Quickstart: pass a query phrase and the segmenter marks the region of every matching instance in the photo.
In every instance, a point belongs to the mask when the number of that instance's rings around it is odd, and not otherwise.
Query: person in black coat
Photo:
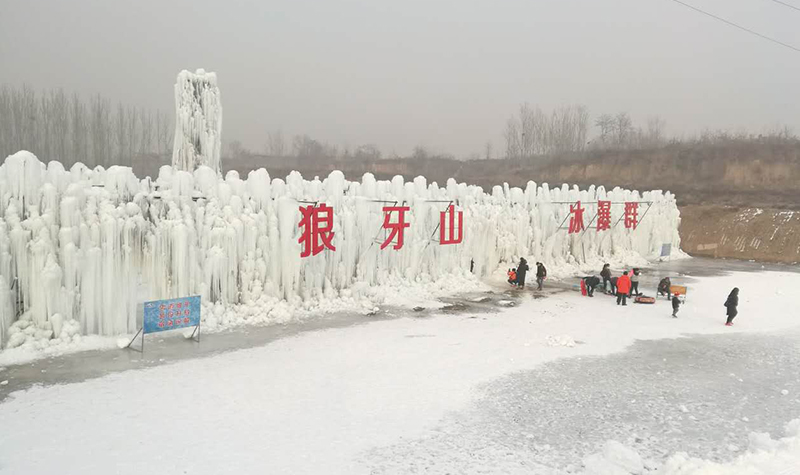
[[[537,272],[536,274],[537,278],[538,290],[542,290],[543,286],[543,282],[547,275],[547,271],[545,267],[541,262],[537,262]]]
[[[665,277],[659,282],[658,287],[658,295],[664,295],[668,298],[670,298],[671,292],[671,281],[669,277]]]
[[[672,316],[673,318],[677,318],[677,314],[681,303],[679,299],[679,294],[677,293],[676,292],[672,298],[672,305],[673,311]]]
[[[602,277],[603,281],[604,290],[607,292],[609,291],[609,286],[611,278],[611,275],[610,266],[607,262],[603,267],[601,271],[600,276]]]
[[[526,274],[529,268],[529,267],[525,258],[521,258],[518,266],[517,267],[517,283],[520,288],[524,288],[525,282]]]
[[[727,319],[726,326],[732,326],[734,318],[738,315],[738,296],[739,290],[738,288],[734,288],[729,295],[724,305],[727,309]]]
[[[587,294],[589,297],[593,297],[594,290],[600,283],[600,279],[595,276],[588,276],[583,279],[587,290]]]

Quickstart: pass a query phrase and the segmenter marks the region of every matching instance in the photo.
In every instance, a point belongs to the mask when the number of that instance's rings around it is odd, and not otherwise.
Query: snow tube
[[[636,303],[648,304],[652,304],[656,302],[654,297],[642,296],[637,296],[634,301]]]

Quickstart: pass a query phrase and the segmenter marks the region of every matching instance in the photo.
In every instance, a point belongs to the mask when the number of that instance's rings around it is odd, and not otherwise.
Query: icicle
[[[172,164],[174,169],[192,172],[196,167],[204,165],[210,167],[216,174],[221,172],[220,152],[221,147],[222,111],[219,90],[215,73],[199,69],[194,73],[185,70],[178,74],[175,88],[176,124]]]

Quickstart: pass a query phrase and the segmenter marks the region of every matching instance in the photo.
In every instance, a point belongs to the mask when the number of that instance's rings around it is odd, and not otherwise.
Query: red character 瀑
[[[596,227],[597,232],[610,229],[611,225],[611,201],[598,201],[597,228]]]
[[[298,242],[303,245],[303,249],[301,253],[301,258],[319,254],[323,250],[327,248],[333,251],[336,250],[331,241],[335,233],[332,231],[333,227],[333,208],[324,204],[317,207],[311,205],[304,207],[300,207],[302,218],[299,225],[303,230]]]
[[[451,204],[448,209],[440,214],[440,245],[457,244],[461,243],[463,239],[463,211],[458,211],[458,225],[455,224],[455,218],[456,214],[454,205]],[[446,217],[450,218],[446,221]],[[445,225],[449,223],[449,227]]]
[[[394,241],[395,236],[397,236],[397,241],[393,247],[393,249],[398,250],[403,247],[404,237],[404,229],[410,226],[410,224],[405,222],[404,218],[405,212],[410,210],[410,207],[405,206],[382,207],[385,214],[383,226],[384,229],[389,229],[391,232],[387,238],[380,247],[381,251]],[[397,212],[397,223],[391,223],[391,212]]]
[[[626,202],[625,205],[624,220],[624,224],[626,228],[631,229],[631,228],[636,229],[638,222],[638,202]]]
[[[583,214],[586,209],[581,207],[581,202],[577,201],[574,205],[570,205],[570,212],[571,214],[568,232],[568,234],[578,233],[585,229],[583,219]]]

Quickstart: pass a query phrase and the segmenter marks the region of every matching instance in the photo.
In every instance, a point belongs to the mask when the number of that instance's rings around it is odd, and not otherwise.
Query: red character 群
[[[598,201],[597,228],[596,227],[597,232],[610,229],[611,225],[611,201]]]
[[[404,237],[404,229],[410,226],[410,224],[405,222],[404,216],[406,211],[410,211],[410,207],[406,206],[383,207],[384,219],[383,228],[391,231],[387,238],[379,248],[382,250],[390,245],[397,235],[397,241],[393,247],[393,249],[398,250],[403,247]],[[391,223],[391,212],[397,212],[397,223]]]
[[[582,231],[585,229],[583,219],[583,214],[586,209],[581,207],[581,202],[577,201],[574,205],[570,205],[570,212],[571,214],[568,232],[568,234],[577,233]]]
[[[626,202],[625,205],[624,220],[624,224],[626,228],[631,229],[631,228],[636,229],[638,222],[638,202]]]
[[[454,205],[451,204],[448,209],[440,214],[440,245],[455,244],[461,243],[463,239],[463,211],[458,211],[458,223],[456,227],[455,222],[455,218],[456,214]],[[449,227],[445,225],[449,223]]]
[[[302,218],[299,225],[303,230],[298,242],[303,245],[303,249],[301,253],[301,258],[319,254],[323,250],[327,248],[333,251],[336,250],[331,241],[335,233],[332,231],[333,225],[333,208],[323,204],[318,207],[311,205],[304,207],[300,207]]]

